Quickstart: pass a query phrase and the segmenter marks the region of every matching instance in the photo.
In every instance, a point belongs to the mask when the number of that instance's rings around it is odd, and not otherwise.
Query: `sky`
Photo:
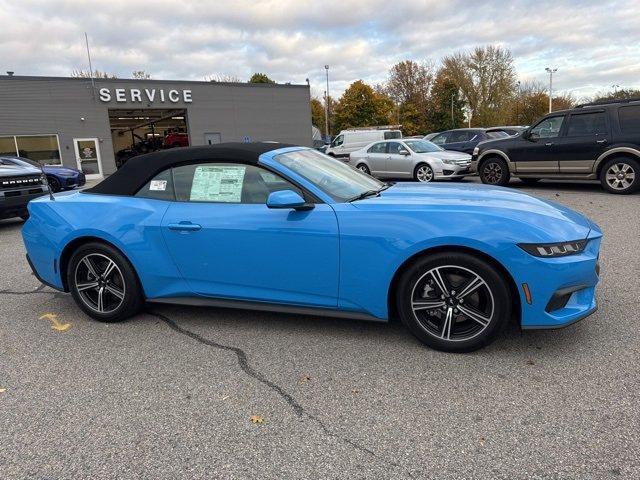
[[[572,94],[578,100],[619,85],[623,88],[640,88],[640,9],[636,0],[616,1],[530,1],[334,0],[172,1],[160,0],[56,1],[0,0],[0,72],[14,71],[16,75],[69,76],[74,69],[88,69],[83,32],[88,32],[94,68],[127,78],[133,70],[145,70],[156,79],[202,80],[211,75],[235,76],[244,81],[254,72],[264,72],[279,83],[303,84],[309,78],[312,95],[322,97],[325,87],[325,65],[329,65],[330,95],[338,97],[351,82],[361,79],[373,85],[384,82],[392,65],[406,59],[437,64],[443,56],[489,43],[511,49],[520,81],[548,82],[547,66],[559,69],[554,76],[554,91]]]

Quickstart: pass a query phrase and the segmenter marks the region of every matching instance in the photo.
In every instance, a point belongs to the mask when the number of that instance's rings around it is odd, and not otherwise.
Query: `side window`
[[[437,135],[430,140],[433,143],[437,145],[442,145],[446,143],[447,143],[447,133],[442,133],[438,135]]]
[[[403,146],[398,142],[389,142],[388,153],[393,155],[394,154],[399,154],[399,150],[403,148]]]
[[[626,106],[620,107],[618,112],[620,125],[620,128],[623,133],[640,133],[640,105],[633,105],[631,106]]]
[[[182,166],[173,168],[173,176],[175,184],[175,194],[178,201],[195,202],[265,204],[270,192],[291,189],[303,195],[299,189],[286,180],[279,176],[256,166],[230,163],[204,163]]]
[[[370,153],[386,153],[386,142],[378,142],[370,147],[367,152]]]
[[[342,135],[338,135],[334,140],[332,144],[333,147],[341,146],[344,142],[344,136]]]
[[[469,141],[471,137],[475,135],[470,132],[464,131],[455,131],[450,133],[447,143],[453,143],[464,142]]]
[[[555,117],[546,118],[533,127],[530,133],[531,138],[549,138],[558,137],[561,130],[564,119],[564,116],[559,116]]]
[[[592,112],[594,113],[574,114],[570,115],[567,132],[567,136],[582,136],[603,134],[607,133],[605,114],[604,112]]]
[[[401,132],[399,131],[385,131],[384,134],[384,138],[385,140],[392,139],[397,139],[401,138]]]
[[[174,187],[171,174],[171,168],[158,174],[137,192],[135,196],[138,197],[154,199],[171,201],[175,200]]]

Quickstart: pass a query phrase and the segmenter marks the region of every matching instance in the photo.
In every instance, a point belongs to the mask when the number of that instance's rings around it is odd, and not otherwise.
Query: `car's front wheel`
[[[94,319],[105,322],[116,322],[124,320],[136,314],[141,308],[144,302],[141,288],[135,272],[128,260],[116,249],[106,244],[96,242],[82,245],[71,256],[67,271],[67,283],[75,301],[82,310]]]
[[[507,163],[504,159],[496,157],[492,157],[483,162],[480,167],[479,174],[482,182],[486,184],[504,186],[508,184],[510,179],[510,172]]]
[[[47,177],[47,181],[52,192],[56,193],[57,192],[61,191],[61,187],[60,183],[56,178],[52,177]]]
[[[415,167],[414,174],[414,179],[420,182],[424,183],[433,181],[434,177],[434,173],[431,167],[427,164],[421,164]]]
[[[480,348],[493,341],[511,316],[512,302],[506,282],[491,264],[471,254],[459,252],[439,253],[421,258],[404,271],[399,281],[396,296],[397,307],[401,320],[415,336],[427,345],[435,349],[451,352],[469,352]]]
[[[366,164],[360,163],[362,164],[358,164],[356,168],[362,172],[368,175],[370,175],[370,171]]]
[[[612,193],[621,194],[630,194],[640,189],[640,162],[630,158],[621,157],[608,160],[604,165],[600,174],[600,180],[604,189]]]

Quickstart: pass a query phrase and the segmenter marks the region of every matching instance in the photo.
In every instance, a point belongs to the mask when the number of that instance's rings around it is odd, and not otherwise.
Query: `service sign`
[[[99,97],[102,102],[109,102],[114,101],[120,103],[130,102],[135,103],[177,103],[181,101],[185,103],[192,103],[192,91],[188,89],[179,90],[173,89],[168,90],[156,88],[115,88],[113,89],[104,87],[99,89]]]

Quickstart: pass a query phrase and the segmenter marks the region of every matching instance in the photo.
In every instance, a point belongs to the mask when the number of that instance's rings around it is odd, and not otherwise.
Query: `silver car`
[[[374,142],[361,149],[350,153],[349,164],[367,174],[380,178],[412,178],[421,182],[444,179],[460,179],[470,174],[469,169],[471,161],[471,156],[464,153],[444,150],[431,142],[420,139],[405,139],[401,140],[391,140]]]

